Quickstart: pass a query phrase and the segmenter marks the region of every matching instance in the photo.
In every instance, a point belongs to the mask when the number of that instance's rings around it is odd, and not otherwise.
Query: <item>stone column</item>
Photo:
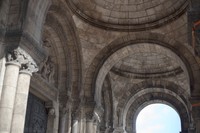
[[[33,73],[38,71],[37,65],[36,64],[28,54],[24,51],[20,49],[21,56],[22,54],[24,58],[25,59],[21,60],[21,66],[18,79],[16,94],[14,106],[14,109],[12,122],[11,131],[10,133],[22,133],[24,132],[24,128],[26,112],[27,105],[28,99],[29,89],[30,85],[30,81],[32,74]]]
[[[66,117],[66,113],[65,109],[64,109],[60,111],[59,116],[59,133],[65,133]],[[68,133],[68,132],[67,131],[67,133]]]
[[[59,117],[59,107],[58,103],[52,102],[48,103],[47,103],[46,107],[48,108],[48,118],[47,127],[47,131],[45,132],[50,133],[58,133],[58,129]]]
[[[193,119],[194,126],[194,130],[193,131],[191,127],[189,128],[191,128],[189,133],[200,133],[200,96],[199,98],[195,97],[196,98],[190,98],[190,101],[192,105],[192,110],[191,111]]]
[[[1,101],[1,96],[3,84],[3,82],[5,71],[5,64],[6,60],[5,62],[5,57],[4,57],[0,59],[0,99]]]
[[[77,113],[73,113],[72,116],[72,124],[71,122],[72,126],[71,129],[72,127],[72,133],[79,133],[79,124],[78,117]]]
[[[83,107],[79,107],[79,111],[78,109],[76,116],[77,115],[76,117],[79,118],[79,133],[87,133],[86,130],[86,120],[84,116],[84,108]]]
[[[79,124],[77,119],[74,119],[72,123],[72,133],[78,133],[78,124]]]
[[[13,50],[13,51],[7,53],[6,57],[7,59],[6,67],[5,72],[3,84],[1,100],[0,101],[0,133],[10,133],[12,121],[13,114],[13,110],[15,97],[17,84],[19,72],[20,67],[19,58],[20,57],[18,52],[17,50]]]
[[[71,128],[71,124],[72,120],[71,115],[71,110],[70,108],[67,112],[67,133],[71,133],[72,129]],[[66,117],[65,118],[66,120]]]
[[[97,133],[97,128],[98,124],[99,123],[95,122],[93,124],[93,132],[96,133]]]
[[[67,117],[67,123],[66,121],[65,125],[67,129],[66,130],[65,129],[66,133],[71,133],[72,129],[71,128],[72,123],[71,125],[72,121],[72,113],[71,112],[72,108],[70,107],[72,107],[71,102],[68,102],[67,107],[66,105],[66,110],[65,115],[66,113],[65,117],[66,115],[65,119],[65,121]]]
[[[87,133],[86,130],[86,120],[82,118],[79,120],[79,133]]]
[[[93,120],[89,119],[87,119],[86,122],[86,133],[95,133],[94,130]]]
[[[94,130],[94,116],[93,111],[90,111],[86,113],[86,133],[95,133]]]

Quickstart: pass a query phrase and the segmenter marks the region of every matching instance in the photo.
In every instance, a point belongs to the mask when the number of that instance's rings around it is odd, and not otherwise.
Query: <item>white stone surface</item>
[[[78,126],[79,124],[77,120],[75,121],[74,122],[72,126],[72,133],[78,133]]]
[[[6,69],[4,79],[2,93],[2,95],[0,103],[0,133],[10,133],[11,123],[12,123],[13,109],[15,97],[17,84],[19,72],[19,66],[21,65],[17,64],[10,63],[6,65]]]
[[[0,59],[0,99],[1,101],[1,96],[3,84],[3,82],[5,71],[5,58],[1,58],[3,59]]]
[[[93,132],[94,126],[92,121],[87,121],[86,124],[86,133],[95,133]]]
[[[19,76],[18,81],[16,94],[14,107],[13,118],[12,122],[11,133],[23,133],[24,129],[25,119],[27,105],[28,95],[30,83],[30,78],[31,78],[30,74],[26,73],[20,73]]]

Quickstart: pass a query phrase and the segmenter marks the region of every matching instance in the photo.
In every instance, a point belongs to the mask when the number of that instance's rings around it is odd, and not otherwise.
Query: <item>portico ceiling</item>
[[[179,65],[177,62],[166,55],[157,53],[152,53],[148,52],[150,53],[136,53],[118,62],[115,66],[115,68],[117,68],[121,70],[121,71],[133,73],[140,74],[154,74],[168,72],[179,67]]]
[[[182,14],[185,10],[188,4],[188,0],[66,0],[67,3],[68,1],[69,6],[75,14],[87,21],[91,22],[92,24],[100,27],[109,28],[116,30],[138,30],[156,27],[176,18]]]

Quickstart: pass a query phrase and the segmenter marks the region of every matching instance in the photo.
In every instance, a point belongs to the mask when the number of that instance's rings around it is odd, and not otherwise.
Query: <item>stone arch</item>
[[[155,80],[157,79],[148,79],[146,80],[145,80],[139,83],[135,84],[128,90],[127,89],[127,93],[124,93],[122,97],[122,98],[127,100],[123,101],[120,101],[118,105],[118,107],[123,108],[124,108],[124,105],[126,105],[133,95],[127,95],[130,94],[137,94],[139,92],[148,88],[158,88],[165,89],[169,90],[177,95],[179,95],[183,101],[187,104],[188,101],[187,100],[189,96],[189,94],[187,94],[186,90],[183,89],[183,88],[176,84],[170,81],[159,79]]]
[[[138,116],[143,109],[150,105],[157,104],[163,104],[168,106],[172,108],[173,110],[174,108],[174,110],[178,115],[180,119],[180,123],[181,125],[181,120],[179,112],[178,112],[176,107],[170,103],[166,101],[160,100],[153,100],[145,102],[135,111],[137,112],[133,113],[136,115],[132,116],[133,120],[133,125],[132,123],[133,129],[134,130],[136,131],[136,127],[135,127],[137,123],[137,120]],[[184,127],[182,125],[179,126]]]
[[[182,131],[187,131],[191,122],[191,120],[189,112],[188,107],[184,105],[184,103],[179,96],[178,96],[174,94],[170,91],[166,91],[164,92],[156,90],[156,88],[151,88],[153,89],[149,89],[149,92],[147,91],[144,92],[139,96],[135,98],[127,112],[123,112],[124,117],[123,119],[124,121],[123,126],[124,128],[128,133],[135,132],[136,129],[135,128],[136,120],[137,116],[139,113],[143,108],[144,107],[152,103],[163,103],[168,105],[175,109],[180,116],[181,121],[181,125]]]
[[[27,7],[26,19],[25,19],[23,27],[24,27],[23,33],[24,32],[25,35],[29,37],[27,38],[31,38],[39,44],[41,44],[42,34],[43,27],[46,17],[47,13],[49,10],[49,8],[52,3],[51,1],[47,0],[41,0],[37,1],[29,1]]]
[[[180,116],[182,125],[182,130],[185,130],[189,128],[189,123],[193,121],[192,120],[190,112],[191,106],[189,102],[188,101],[189,94],[185,93],[183,88],[176,84],[170,81],[155,79],[149,79],[133,85],[121,98],[124,99],[119,102],[117,108],[121,110],[120,113],[119,118],[118,118],[120,123],[118,123],[118,127],[123,127],[123,130],[127,130],[127,132],[131,132],[136,130],[135,128],[136,120],[137,116],[142,109],[146,106],[152,103],[162,103],[166,104],[170,106],[176,110]]]
[[[0,18],[1,22],[0,23],[1,30],[5,30],[5,32],[9,32],[13,30],[16,30],[16,32],[22,32],[19,30],[23,30],[21,28],[24,23],[25,17],[26,17],[26,13],[25,13],[27,9],[28,3],[28,1],[24,0],[19,0],[16,2],[15,0],[11,0],[9,1],[0,1],[0,15],[4,17],[2,17]],[[15,12],[13,12],[13,7],[15,7]],[[2,31],[1,35],[3,33]]]
[[[103,66],[105,68],[104,64],[108,59],[111,56],[116,52],[117,54],[117,51],[124,48],[124,52],[120,53],[120,56],[126,55],[128,51],[128,49],[126,49],[126,46],[134,45],[140,43],[153,43],[166,48],[172,51],[183,63],[188,73],[189,80],[190,84],[191,92],[192,95],[199,95],[199,91],[198,88],[199,84],[196,77],[200,77],[199,66],[194,57],[192,53],[183,45],[177,41],[160,34],[154,33],[145,32],[141,32],[141,33],[130,34],[119,38],[114,41],[106,47],[95,57],[93,61],[89,67],[88,71],[87,71],[85,79],[86,79],[84,86],[85,96],[91,98],[91,97],[95,98],[91,95],[97,95],[97,92],[101,92],[101,86],[100,82],[103,81],[109,69],[105,70],[107,69],[102,70]],[[112,66],[107,66],[105,67],[110,68]],[[112,60],[108,60],[113,64]],[[97,103],[98,105],[99,103],[100,99]],[[114,58],[118,58],[117,56]]]
[[[44,22],[46,18],[47,13],[52,2],[48,0],[41,0],[37,1],[29,1],[27,7],[26,17],[24,21],[23,28],[23,34],[28,38],[30,38],[39,44],[36,45],[40,45],[41,43],[42,31]]]
[[[60,74],[59,76],[60,84],[59,89],[66,89],[64,90],[59,90],[62,91],[66,91],[66,95],[62,97],[65,102],[67,102],[67,98],[68,99],[78,100],[78,98],[82,85],[82,64],[81,51],[79,42],[78,37],[76,34],[76,31],[74,22],[65,3],[60,1],[54,1],[52,5],[50,7],[46,17],[46,21],[44,25],[44,29],[49,32],[52,38],[55,42],[58,54],[59,63],[60,71],[59,69]]]

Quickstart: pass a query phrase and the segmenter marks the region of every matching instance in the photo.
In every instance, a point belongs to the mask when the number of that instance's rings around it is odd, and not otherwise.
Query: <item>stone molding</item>
[[[58,97],[58,92],[57,88],[56,88],[48,83],[47,81],[43,80],[43,78],[41,78],[39,74],[35,73],[31,79],[31,85],[30,83],[31,89],[31,91],[39,93],[44,97],[42,98],[47,98],[49,100],[56,101]]]
[[[156,73],[151,73],[147,74],[141,73],[131,72],[127,72],[115,67],[114,66],[111,70],[111,72],[112,72],[120,76],[129,78],[138,79],[144,79],[159,78],[166,78],[173,77],[176,73],[176,75],[180,74],[184,72],[181,67],[176,68],[169,71],[167,71]]]

